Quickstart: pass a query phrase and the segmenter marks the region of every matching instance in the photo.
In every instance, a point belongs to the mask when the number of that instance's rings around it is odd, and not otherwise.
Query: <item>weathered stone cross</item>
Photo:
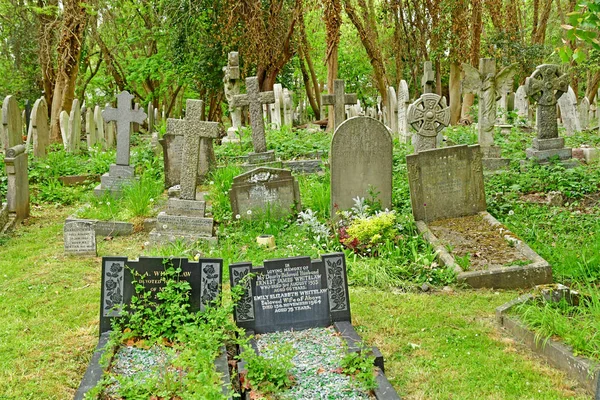
[[[435,73],[433,69],[431,61],[424,61],[424,72],[421,81],[422,86],[423,90],[423,94],[428,93],[433,93],[433,85],[435,81]]]
[[[129,165],[130,157],[130,131],[132,122],[141,123],[147,118],[146,114],[142,109],[132,110],[131,100],[135,97],[127,91],[122,91],[117,97],[117,109],[107,106],[101,114],[106,122],[116,121],[117,129],[117,144],[116,165]]]
[[[334,111],[333,115],[334,123],[334,132],[345,119],[345,105],[353,105],[357,103],[357,94],[345,94],[345,80],[334,80],[333,94],[322,95],[322,105],[330,105],[334,106]]]
[[[420,151],[432,149],[436,149],[436,138],[439,132],[450,123],[450,111],[446,104],[445,98],[433,93],[425,93],[415,102],[409,107],[407,116],[408,122],[417,131],[417,135],[413,144],[416,154]]]
[[[537,139],[549,139],[558,138],[558,132],[556,106],[558,100],[568,89],[569,83],[567,74],[560,74],[558,65],[545,64],[537,67],[531,76],[526,78],[525,87],[526,94],[537,102]]]
[[[259,92],[258,77],[246,77],[246,94],[233,96],[232,106],[235,107],[249,106],[252,131],[252,137],[254,152],[259,153],[267,152],[266,144],[262,104],[271,104],[275,102],[274,91],[264,92]]]
[[[198,172],[198,162],[200,155],[200,142],[202,138],[213,139],[218,138],[221,131],[219,123],[215,122],[201,121],[202,110],[204,103],[200,100],[196,100],[188,99],[186,103],[186,116],[184,120],[178,119],[168,119],[167,124],[170,131],[174,131],[183,132],[184,138],[180,181],[181,191],[180,198],[187,200],[195,200],[196,196],[196,188]]]

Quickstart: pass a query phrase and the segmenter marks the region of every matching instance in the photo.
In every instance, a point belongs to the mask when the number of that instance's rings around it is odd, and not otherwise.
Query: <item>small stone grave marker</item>
[[[277,218],[287,216],[294,207],[298,212],[301,210],[300,197],[300,193],[298,183],[289,170],[264,167],[259,167],[234,178],[232,187],[229,193],[233,214],[238,215],[245,219],[251,219],[256,212],[263,213],[269,211],[271,215]]]
[[[80,255],[90,255],[97,256],[96,236],[94,224],[93,222],[80,221],[67,221],[64,226],[64,249],[65,253]]]

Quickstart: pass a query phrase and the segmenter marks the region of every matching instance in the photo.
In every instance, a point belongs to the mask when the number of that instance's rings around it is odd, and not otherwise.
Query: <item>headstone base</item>
[[[161,232],[165,231],[176,232],[180,231],[187,234],[191,234],[205,236],[211,236],[213,228],[213,219],[202,216],[176,215],[170,215],[163,211],[158,214],[156,226],[156,231]]]
[[[551,158],[556,157],[560,160],[568,160],[572,159],[572,148],[560,148],[544,149],[526,148],[526,155],[527,159],[535,160],[541,163],[548,162]]]
[[[217,237],[212,236],[208,236],[185,233],[181,231],[159,231],[155,229],[149,234],[150,242],[155,245],[161,245],[174,242],[180,240],[186,243],[194,243],[200,240],[205,241],[211,244],[216,245],[218,241]]]
[[[222,139],[222,143],[238,143],[240,142],[240,138],[235,134],[238,130],[238,129],[231,127],[227,129],[227,136],[223,138]]]
[[[130,166],[111,164],[109,168],[109,172],[101,176],[101,184],[94,189],[94,194],[99,197],[103,195],[107,192],[111,192],[111,195],[118,196],[122,193],[122,186],[130,184],[136,179],[134,173],[134,168]]]
[[[510,165],[510,159],[506,158],[482,158],[482,164],[485,171],[493,172],[505,170],[508,170]]]
[[[507,124],[499,124],[494,126],[500,129],[500,133],[503,135],[508,135],[510,134],[513,127],[513,125]]]

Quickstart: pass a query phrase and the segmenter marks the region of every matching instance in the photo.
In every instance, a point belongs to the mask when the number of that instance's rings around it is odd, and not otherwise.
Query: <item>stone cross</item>
[[[252,137],[254,152],[259,153],[266,152],[266,142],[264,125],[264,121],[262,115],[262,104],[271,104],[275,102],[275,97],[273,91],[265,92],[260,92],[257,77],[246,77],[246,94],[238,95],[234,95],[232,104],[235,107],[249,106],[252,131]]]
[[[334,109],[333,117],[334,121],[334,132],[338,127],[345,119],[345,105],[352,105],[357,103],[357,94],[345,94],[345,80],[334,80],[333,94],[322,95],[322,105],[332,105]]]
[[[435,73],[433,69],[431,61],[424,61],[424,72],[421,81],[423,93],[433,93],[433,87],[435,80]]]
[[[133,110],[131,103],[134,97],[128,91],[122,91],[117,97],[117,108],[107,106],[101,114],[106,122],[116,121],[117,129],[117,146],[116,165],[129,165],[130,157],[130,135],[132,122],[142,123],[146,118],[146,114],[142,109]]]
[[[464,63],[462,65],[465,75],[462,85],[465,92],[477,93],[479,98],[478,117],[478,142],[484,152],[489,148],[494,145],[494,127],[496,122],[497,100],[503,96],[506,98],[507,92],[511,89],[514,76],[516,72],[516,65],[509,66],[496,73],[496,59],[488,58],[481,58],[479,62],[479,70],[474,69],[470,64]]]
[[[569,83],[567,74],[561,74],[557,65],[549,64],[545,64],[537,67],[531,76],[526,78],[525,89],[528,96],[537,102],[537,139],[551,139],[558,138],[557,114],[556,107],[557,101],[568,89]]]
[[[409,107],[407,116],[408,122],[417,132],[414,143],[415,153],[422,151],[436,148],[436,138],[439,132],[450,123],[450,111],[446,104],[445,98],[433,93],[425,93]]]
[[[11,147],[19,145],[23,143],[22,134],[22,116],[19,110],[18,103],[14,96],[10,95],[5,97],[2,106],[2,123],[3,127],[2,132],[2,142],[4,146],[4,151]]]
[[[215,139],[219,137],[221,130],[218,122],[213,122],[201,121],[202,110],[204,103],[199,100],[188,99],[186,103],[186,116],[184,120],[177,120],[169,119],[167,123],[177,131],[183,128],[184,138],[180,180],[181,190],[180,198],[186,200],[196,200],[196,188],[198,172],[198,162],[200,155],[200,142],[202,138]]]

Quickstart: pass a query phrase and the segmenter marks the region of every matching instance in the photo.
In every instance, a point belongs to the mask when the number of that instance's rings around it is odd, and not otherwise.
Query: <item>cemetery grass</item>
[[[583,398],[560,373],[531,358],[530,353],[503,336],[493,324],[494,308],[519,294],[514,291],[501,292],[460,290],[430,294],[407,293],[389,288],[385,290],[355,286],[350,291],[355,325],[368,343],[379,346],[385,355],[388,375],[396,388],[407,399],[455,397],[469,399],[544,398],[550,399]],[[4,323],[0,331],[0,393],[7,399],[60,399],[72,397],[84,373],[97,340],[100,273],[100,258],[81,258],[63,255],[62,246],[62,224],[72,208],[34,207],[32,218],[0,246],[1,295],[0,310]],[[144,252],[145,234],[99,241],[99,255],[125,255],[133,259]],[[252,256],[262,260],[278,255],[257,248]],[[238,261],[252,254],[247,253],[225,260],[225,267],[232,260]],[[303,249],[287,249],[287,255],[305,254]],[[299,241],[293,233],[289,242]],[[198,251],[193,247],[187,247],[188,252]],[[173,248],[162,251],[177,251]]]

